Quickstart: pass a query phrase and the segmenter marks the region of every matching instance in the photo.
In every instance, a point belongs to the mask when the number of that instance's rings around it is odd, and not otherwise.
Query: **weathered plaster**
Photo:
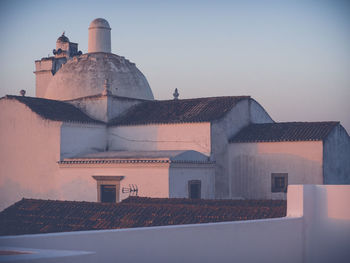
[[[202,165],[180,164],[171,164],[171,168],[169,172],[169,198],[188,198],[188,182],[191,180],[201,180],[201,198],[206,199],[215,199],[215,172],[213,164],[209,165]]]
[[[110,91],[112,95],[127,97],[152,100],[153,96],[151,89],[144,75],[137,69],[136,65],[123,57],[118,56],[114,54],[98,52],[99,53],[90,53],[75,57],[64,64],[58,72],[54,76],[49,84],[44,97],[49,99],[64,100],[69,100],[101,94],[104,90],[104,84],[107,79],[110,86]]]
[[[326,184],[350,184],[350,138],[345,129],[341,125],[337,125],[327,137],[324,143],[324,164],[323,168],[324,182]]]
[[[85,154],[90,153],[105,151],[107,146],[107,134],[106,127],[103,125],[81,124],[79,123],[63,123],[61,127],[60,142],[60,160],[67,158]]]
[[[46,120],[34,113],[25,105],[15,100],[0,99],[0,105],[1,109],[0,114],[0,194],[0,210],[1,210],[24,197],[31,198],[44,198],[57,199],[57,186],[55,183],[55,175],[58,170],[57,160],[59,160],[60,154],[60,132],[61,122],[55,122]]]
[[[36,78],[36,97],[44,97],[46,90],[54,75],[57,71],[61,68],[62,64],[66,63],[67,59],[65,57],[63,58],[59,58],[51,57],[49,58],[44,58],[40,60],[35,61],[35,66],[36,68],[34,74],[35,72]]]
[[[230,170],[229,172],[231,180],[232,197],[240,197],[252,199],[286,199],[286,193],[271,193],[271,173],[288,173],[288,184],[323,184],[322,172],[323,158],[323,147],[321,141],[309,141],[307,142],[272,142],[250,143],[231,143],[229,147]]]
[[[205,154],[209,156],[211,151],[210,148],[210,123],[183,123],[179,124],[161,124],[126,126],[110,127],[108,128],[109,150],[126,150],[130,151],[145,150],[149,151],[156,150],[194,150]]]
[[[212,158],[216,161],[215,174],[215,188],[216,198],[229,198],[232,196],[231,191],[231,186],[228,166],[229,166],[230,161],[228,153],[228,140],[241,129],[249,124],[249,123],[272,122],[272,120],[266,112],[255,100],[248,99],[238,103],[225,117],[220,120],[212,122],[211,127],[211,133],[212,135],[211,140]]]
[[[108,166],[90,165],[73,166],[60,169],[60,176],[56,183],[60,192],[60,199],[65,200],[98,201],[97,200],[96,180],[91,176],[121,176],[125,177],[120,182],[120,201],[126,198],[130,195],[126,193],[122,194],[122,188],[133,184],[138,186],[138,196],[157,197],[169,197],[169,164],[152,164],[154,165],[145,164],[131,165],[131,164]]]

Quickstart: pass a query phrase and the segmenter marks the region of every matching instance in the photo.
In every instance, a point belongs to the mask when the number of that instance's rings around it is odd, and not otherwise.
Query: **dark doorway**
[[[188,184],[189,192],[189,198],[192,199],[200,199],[201,197],[201,181],[197,180],[192,180],[194,181],[189,181],[189,186]]]
[[[116,185],[101,185],[101,202],[114,203],[116,202]]]

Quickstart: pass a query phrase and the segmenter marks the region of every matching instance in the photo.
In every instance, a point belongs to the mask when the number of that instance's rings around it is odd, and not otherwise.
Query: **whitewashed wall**
[[[273,121],[273,120],[269,115],[265,109],[256,101],[254,99],[250,99],[249,102],[249,106],[250,122],[253,123],[272,123]]]
[[[46,120],[34,113],[25,105],[15,100],[1,99],[0,104],[1,109],[0,114],[0,211],[24,197],[31,198],[57,199],[56,185],[54,176],[58,170],[57,162],[60,157],[60,130],[61,122],[54,122]]]
[[[120,183],[120,189],[133,184],[138,187],[138,196],[165,198],[171,197],[180,198],[188,198],[188,180],[201,180],[202,198],[211,199],[215,198],[214,191],[214,170],[212,164],[171,164],[171,166],[167,163],[142,163],[138,164],[85,164],[69,166],[70,165],[62,165],[56,180],[59,198],[63,200],[92,201],[97,202],[97,182],[91,176],[124,176]],[[120,193],[120,201],[126,198],[130,195],[126,193]]]
[[[61,159],[73,157],[78,155],[82,155],[90,153],[105,151],[107,146],[107,134],[106,127],[103,125],[83,124],[79,123],[66,123],[61,124],[61,133],[60,140],[61,152],[60,157]]]
[[[350,186],[309,186],[292,185],[288,191],[287,212],[287,217],[283,218],[189,225],[154,227],[112,230],[72,232],[64,233],[0,237],[0,246],[22,251],[33,251],[37,253],[26,255],[23,262],[31,258],[39,262],[117,262],[209,262],[276,263],[284,262],[289,263],[303,262],[308,263],[324,263],[328,262],[347,263],[350,256],[348,245],[350,241],[350,210],[347,201],[350,197]],[[337,211],[327,213],[336,207]]]
[[[74,156],[78,154],[83,154],[105,150],[107,141],[106,138],[106,128],[101,125],[96,125],[76,123],[65,123],[54,121],[44,119],[32,111],[25,105],[15,100],[1,99],[0,104],[1,110],[0,117],[0,211],[24,197],[30,198],[96,201],[96,194],[93,199],[88,191],[96,192],[96,181],[93,189],[91,179],[85,180],[80,180],[75,177],[62,179],[59,167],[57,162],[63,158]],[[82,196],[76,199],[80,195]]]
[[[170,188],[169,197],[172,198],[188,198],[188,182],[191,180],[201,180],[201,199],[215,199],[215,174],[214,165],[207,164],[209,165],[181,164],[172,164],[170,168],[169,175],[169,184]]]
[[[251,123],[268,123],[273,122],[271,118],[262,107],[262,106],[252,99],[248,99],[240,102],[223,118],[221,120],[215,121],[211,124],[211,132],[212,136],[211,141],[211,148],[213,156],[212,158],[216,161],[215,182],[216,194],[216,198],[230,198],[232,195],[229,173],[229,164],[231,161],[228,151],[229,144],[228,141],[233,136],[240,130]]]
[[[350,138],[345,129],[339,123],[332,131],[327,137],[324,143],[324,162],[323,169],[325,184],[350,184]]]
[[[323,146],[322,141],[311,141],[309,142],[272,142],[250,143],[231,143],[229,147],[230,165],[229,171],[230,177],[230,183],[232,191],[232,197],[240,197],[252,199],[286,199],[285,193],[271,193],[271,173],[288,173],[288,184],[323,184],[323,173],[322,169],[323,159]]]
[[[70,168],[61,168],[59,172],[59,178],[57,178],[56,183],[59,190],[59,195],[61,200],[91,201],[96,202],[97,200],[97,181],[91,177],[94,176],[124,176],[124,179],[120,183],[120,189],[127,187],[132,184],[137,185],[138,189],[138,195],[146,197],[169,197],[169,164],[154,164],[151,163],[147,164],[107,164],[101,165],[95,164],[79,165],[75,165]],[[120,200],[127,198],[129,194],[120,193]]]
[[[194,150],[209,155],[211,151],[211,142],[210,123],[185,123],[183,124],[170,124],[148,125],[143,125],[111,127],[108,130],[108,135],[109,141],[108,143],[110,150],[150,151],[153,150]]]
[[[347,201],[350,200],[350,185],[291,185],[288,190],[287,203],[287,216],[301,215],[303,219],[303,250],[304,262],[309,263],[327,263],[331,262],[344,263],[348,262],[350,257],[350,252],[349,248],[350,240],[350,208]]]
[[[39,97],[43,97],[46,91],[46,89],[53,77],[52,71],[53,67],[53,59],[41,59],[43,60],[39,60],[35,61],[36,71],[33,73],[35,73],[36,83],[36,96]]]

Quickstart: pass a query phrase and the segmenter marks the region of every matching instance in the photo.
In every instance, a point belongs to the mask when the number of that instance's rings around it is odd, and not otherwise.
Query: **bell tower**
[[[63,34],[57,39],[56,44],[56,49],[53,50],[53,56],[49,56],[35,61],[35,69],[34,73],[36,77],[36,97],[44,97],[47,87],[55,74],[61,67],[64,64],[70,59],[75,56],[78,56],[82,54],[82,52],[78,50],[78,44],[76,43],[70,42],[67,36],[66,37],[64,31]]]

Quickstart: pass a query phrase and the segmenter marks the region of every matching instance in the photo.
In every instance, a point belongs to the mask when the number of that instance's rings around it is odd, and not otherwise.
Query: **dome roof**
[[[109,25],[108,21],[102,18],[97,18],[93,20],[90,24],[89,28],[106,28],[110,29],[110,25]]]
[[[57,42],[69,42],[69,41],[68,37],[65,36],[65,32],[63,32],[61,36],[57,39]]]
[[[49,84],[45,94],[45,98],[59,100],[68,100],[100,94],[104,93],[104,83],[108,79],[110,94],[125,97],[143,99],[153,100],[153,95],[150,87],[145,77],[137,68],[135,64],[124,58],[110,53],[104,53],[90,53],[75,57],[67,62],[54,76]]]

